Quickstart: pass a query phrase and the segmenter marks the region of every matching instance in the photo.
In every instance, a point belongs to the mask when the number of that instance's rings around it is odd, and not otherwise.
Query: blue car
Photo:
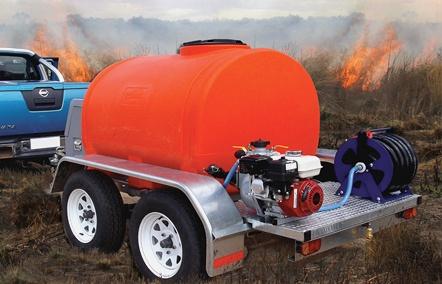
[[[89,83],[65,82],[63,76],[57,68],[58,64],[58,58],[43,58],[29,50],[5,48],[0,48],[0,159],[43,158],[52,156],[58,148],[63,146],[63,137],[70,103],[72,99],[83,98]]]

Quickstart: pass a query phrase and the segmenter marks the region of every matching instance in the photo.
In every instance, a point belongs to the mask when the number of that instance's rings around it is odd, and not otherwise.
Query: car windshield
[[[37,72],[35,64],[27,57],[15,55],[4,55],[0,54],[0,81],[24,81],[41,80],[39,72]]]

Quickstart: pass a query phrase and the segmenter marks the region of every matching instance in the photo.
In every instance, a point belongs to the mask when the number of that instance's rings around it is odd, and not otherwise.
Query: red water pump
[[[323,201],[323,191],[321,187],[314,181],[310,179],[305,180],[301,180],[296,182],[292,185],[292,189],[290,193],[289,198],[281,200],[279,204],[284,213],[290,216],[303,217],[311,214],[317,212],[321,208]]]

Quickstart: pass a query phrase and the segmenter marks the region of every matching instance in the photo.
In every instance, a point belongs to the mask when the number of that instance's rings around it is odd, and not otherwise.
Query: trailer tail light
[[[415,207],[413,208],[411,208],[406,210],[401,213],[401,217],[405,219],[411,219],[417,216],[417,208]]]
[[[221,267],[229,265],[233,263],[238,262],[244,259],[245,255],[243,250],[242,250],[214,259],[213,266],[216,270],[217,269]]]
[[[306,256],[314,253],[320,250],[321,246],[321,239],[316,239],[318,240],[315,240],[307,242],[297,242],[296,249],[296,251],[304,256]]]

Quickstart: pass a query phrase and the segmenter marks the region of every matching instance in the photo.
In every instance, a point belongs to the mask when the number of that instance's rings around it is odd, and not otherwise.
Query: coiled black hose
[[[410,184],[416,173],[418,164],[416,155],[413,149],[409,143],[404,138],[394,134],[388,133],[384,133],[380,134],[377,134],[372,137],[381,143],[390,155],[393,162],[394,169],[393,173],[393,177],[390,184],[388,188],[388,192],[392,192],[402,188],[404,186]]]

